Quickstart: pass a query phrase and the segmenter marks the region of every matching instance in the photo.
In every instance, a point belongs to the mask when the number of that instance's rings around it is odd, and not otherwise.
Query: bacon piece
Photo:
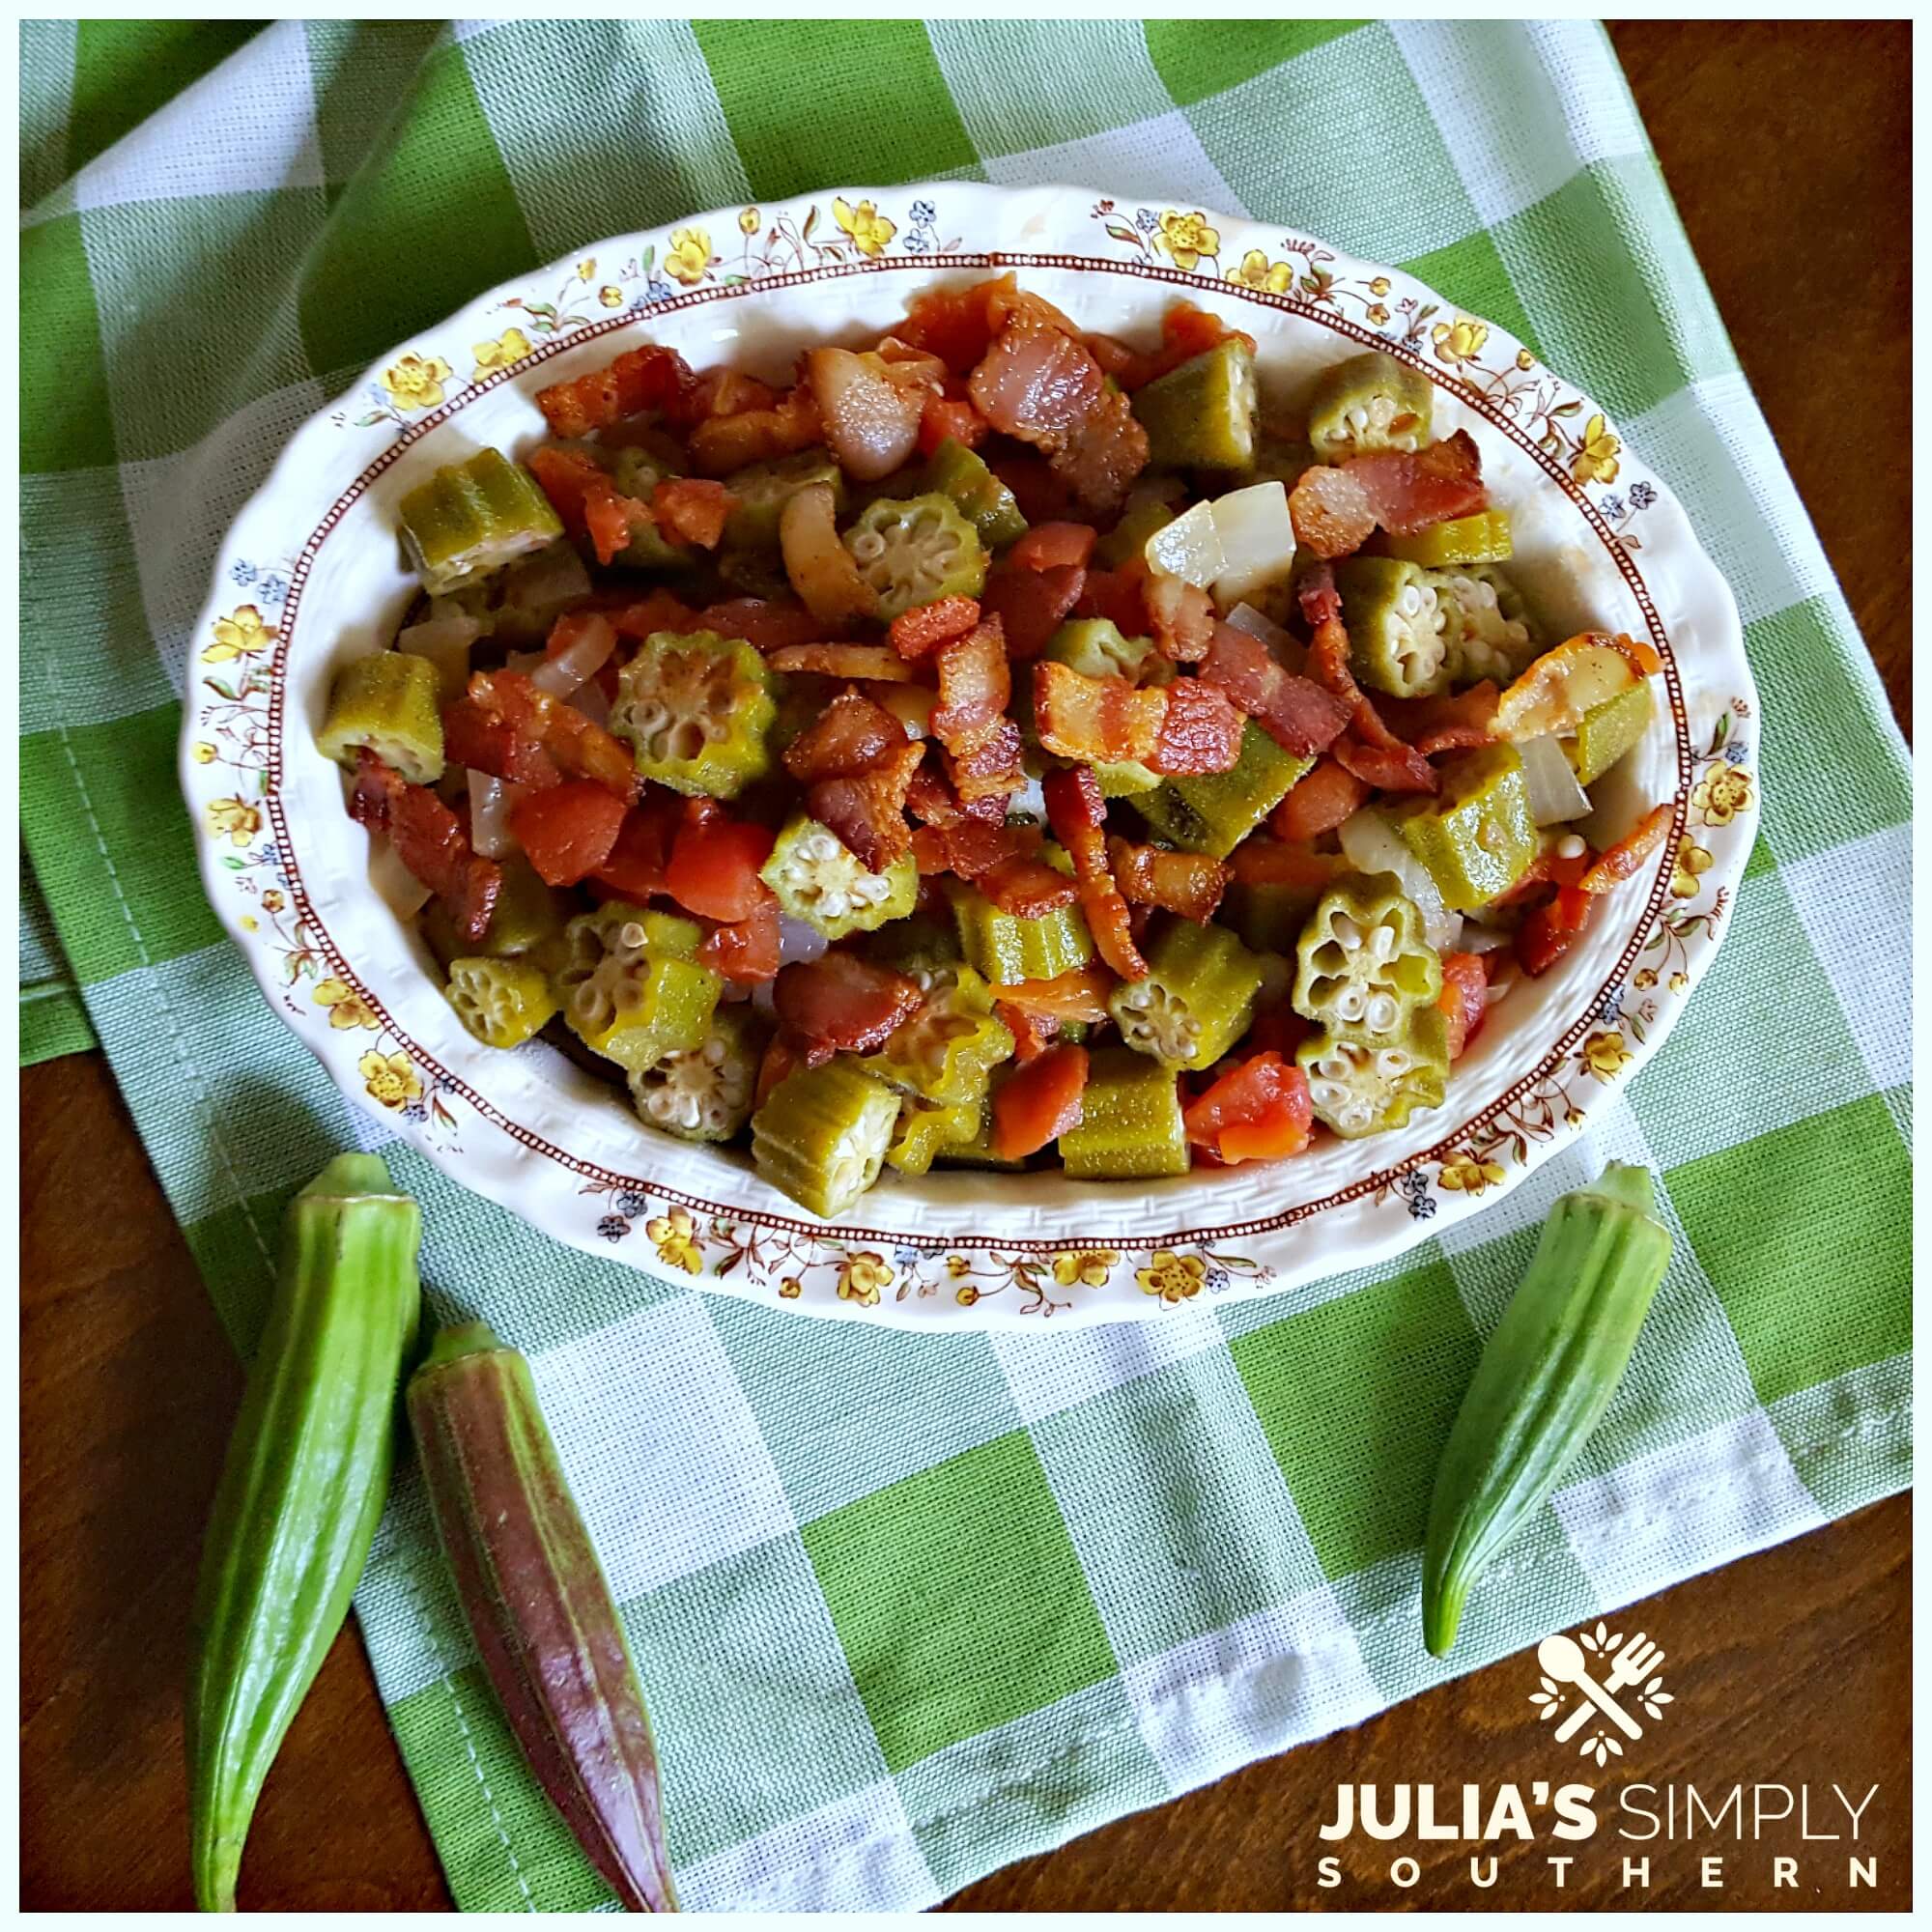
[[[1043,838],[1037,827],[980,821],[960,815],[937,832],[946,862],[942,867],[974,884],[1002,910],[1022,917],[1037,917],[1073,902],[1077,892],[1073,881],[1038,857]]]
[[[808,1065],[817,1065],[837,1051],[872,1051],[921,1008],[924,997],[914,980],[851,953],[834,951],[810,961],[795,961],[780,969],[774,987],[774,1008],[781,1023],[801,1045]]]
[[[767,653],[767,662],[776,669],[790,672],[815,672],[838,678],[905,683],[917,681],[917,671],[887,647],[835,642],[786,645]]]
[[[563,774],[541,741],[519,731],[507,719],[494,715],[468,696],[451,702],[442,713],[445,761],[532,789],[552,787],[562,782]]]
[[[1277,837],[1292,843],[1305,842],[1339,827],[1367,802],[1371,787],[1333,757],[1324,757],[1299,780],[1272,812],[1269,825]]]
[[[735,414],[708,417],[693,430],[688,444],[692,466],[701,474],[719,478],[753,463],[772,460],[817,444],[824,438],[818,409],[809,388],[801,384],[784,393],[772,408],[744,411]]]
[[[906,792],[923,757],[923,746],[904,740],[902,732],[895,748],[884,753],[877,763],[863,771],[820,779],[810,785],[806,799],[807,812],[836,834],[865,867],[876,873],[894,863],[908,849],[912,834],[904,814]]]
[[[953,639],[967,635],[980,622],[980,606],[975,598],[954,594],[907,611],[892,620],[888,636],[895,651],[908,662],[919,662]]]
[[[1002,825],[1007,814],[1004,795],[997,795],[962,802],[947,779],[928,765],[916,772],[908,794],[907,809],[925,825],[945,829],[963,817]]]
[[[657,484],[650,507],[660,529],[672,541],[696,545],[705,549],[715,549],[721,541],[734,499],[719,482],[694,478],[667,478]]]
[[[1159,689],[1139,690],[1123,676],[1089,676],[1051,660],[1041,660],[1034,668],[1033,696],[1036,729],[1043,748],[1057,755],[1089,764],[1151,760],[1162,731],[1168,706],[1167,694]]]
[[[592,780],[628,804],[638,799],[641,785],[631,749],[579,709],[538,689],[527,676],[506,670],[472,672],[467,696],[492,724],[507,724],[519,739],[540,745],[563,777]]]
[[[1151,629],[1143,593],[1150,575],[1143,560],[1136,558],[1118,571],[1089,569],[1075,614],[1080,616],[1103,618],[1113,622],[1124,638],[1146,637]]]
[[[1350,662],[1350,645],[1331,569],[1324,563],[1308,572],[1298,591],[1303,614],[1314,630],[1306,666],[1309,676],[1350,706],[1350,724],[1330,748],[1336,759],[1354,775],[1377,789],[1434,792],[1439,787],[1436,773],[1423,754],[1394,735],[1354,679]]]
[[[1039,570],[1015,568],[1005,559],[988,574],[980,601],[985,618],[1000,620],[1009,664],[1037,659],[1081,599],[1087,573],[1076,565],[1055,565]]]
[[[1161,908],[1197,923],[1210,920],[1220,901],[1229,877],[1228,865],[1208,855],[1174,851],[1111,836],[1106,842],[1111,871],[1122,895],[1130,902]]]
[[[1068,522],[1050,522],[1033,526],[1008,552],[1007,561],[1015,567],[1037,571],[1059,565],[1087,566],[1098,536],[1093,526]]]
[[[782,647],[816,643],[824,638],[826,627],[806,611],[796,606],[744,596],[707,606],[682,626],[669,625],[662,628],[709,629],[727,639],[742,639],[766,655]]]
[[[1290,510],[1297,541],[1321,557],[1331,558],[1354,552],[1378,526],[1396,534],[1413,534],[1435,524],[1479,512],[1488,500],[1475,443],[1464,430],[1418,452],[1379,451],[1352,458],[1339,466],[1317,466],[1304,473],[1290,494]]]
[[[1211,645],[1216,622],[1212,602],[1207,590],[1169,575],[1149,575],[1143,593],[1147,613],[1155,639],[1164,655],[1176,663],[1194,663],[1204,658]]]
[[[969,815],[975,804],[992,797],[1003,797],[1019,788],[1026,780],[1022,762],[1023,741],[1018,725],[1009,719],[1001,718],[984,743],[978,749],[962,757],[942,747],[942,766]]]
[[[1200,680],[1222,689],[1243,712],[1252,717],[1292,755],[1305,758],[1327,749],[1351,716],[1350,703],[1311,679],[1289,672],[1258,639],[1228,624],[1215,624],[1209,648],[1200,667]]]
[[[1147,977],[1149,969],[1135,945],[1128,908],[1108,867],[1105,830],[1105,804],[1093,772],[1082,766],[1050,773],[1042,784],[1047,810],[1055,833],[1073,860],[1081,905],[1102,959],[1122,978],[1135,980]]]
[[[915,751],[913,769],[919,765],[918,748],[909,744],[896,718],[858,692],[849,689],[838,695],[812,724],[786,747],[781,758],[790,775],[803,783],[867,771],[880,763],[888,753],[900,748]]]
[[[1008,445],[990,452],[984,460],[998,480],[1012,494],[1019,509],[1029,525],[1072,518],[1077,508],[1070,483],[1053,471],[1045,457],[1034,451]]]
[[[1593,895],[1605,893],[1635,874],[1667,835],[1675,810],[1674,799],[1655,807],[1629,834],[1599,856],[1580,879],[1580,890]]]
[[[1002,626],[996,617],[982,621],[963,636],[953,638],[940,647],[936,659],[939,700],[931,719],[933,734],[954,759],[968,759],[989,743],[1003,723],[1012,690]]]
[[[1057,1038],[1062,1025],[1056,1018],[1027,1012],[1004,999],[994,999],[993,1009],[995,1016],[1008,1027],[1014,1039],[1013,1059],[1017,1065],[1024,1066],[1041,1055]]]
[[[1033,316],[1017,316],[1008,322],[975,369],[969,385],[972,402],[992,427],[1048,454],[1064,446],[1098,407],[1105,384],[1098,365],[1077,338]]]
[[[624,550],[637,530],[653,527],[657,521],[651,505],[621,494],[588,451],[540,446],[531,453],[527,464],[570,535],[590,540],[599,563],[608,565]]]
[[[649,410],[673,411],[698,381],[679,354],[663,345],[646,345],[621,354],[605,369],[541,389],[535,399],[554,435],[567,439],[580,438]]]
[[[1063,446],[1049,455],[1049,469],[1070,485],[1076,503],[1093,514],[1106,516],[1118,512],[1132,483],[1146,468],[1151,454],[1148,438],[1124,390],[1106,387],[1086,419],[1069,432]]]
[[[1231,770],[1239,758],[1245,721],[1243,715],[1222,691],[1197,677],[1182,676],[1159,691],[1165,706],[1153,753],[1147,761],[1152,770],[1165,776],[1198,776]]]
[[[724,364],[701,371],[684,393],[665,407],[667,419],[688,430],[708,419],[774,409],[781,399],[778,391],[745,373]]]
[[[350,814],[359,823],[385,834],[403,865],[444,904],[464,937],[474,942],[483,938],[502,881],[499,866],[473,853],[462,822],[431,788],[411,784],[367,747],[358,750],[355,786],[350,799]]]
[[[1496,715],[1499,694],[1493,681],[1485,680],[1463,691],[1408,699],[1383,698],[1379,708],[1395,733],[1426,756],[1459,749],[1472,749],[1492,742],[1497,737]]]

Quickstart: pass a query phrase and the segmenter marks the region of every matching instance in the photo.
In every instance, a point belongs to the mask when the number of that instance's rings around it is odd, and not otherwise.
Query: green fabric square
[[[251,1360],[259,1343],[274,1281],[274,1258],[286,1206],[298,1187],[325,1164],[317,1161],[305,1179],[251,1195],[184,1224],[184,1235],[209,1287],[220,1322],[242,1360]],[[339,1149],[331,1144],[325,1160]]]
[[[1029,1436],[1017,1431],[885,1488],[806,1526],[802,1534],[888,1764],[895,1772],[953,1743],[1052,1702],[1113,1674],[1116,1664],[1055,1499]],[[1014,1641],[1015,1618],[1024,1619],[1025,1641]]]
[[[410,95],[419,71],[445,26],[439,20],[309,19],[303,23],[324,178],[332,192],[353,176]]]
[[[19,1000],[20,1065],[30,1066],[71,1054],[89,1050],[98,1043],[79,994],[66,984],[51,980],[21,988]]]
[[[1652,408],[1690,381],[1735,368],[1735,359],[1652,156],[1595,161],[1545,199],[1496,224],[1495,242],[1537,337],[1549,359],[1620,421]]]
[[[1890,720],[1871,680],[1839,676],[1827,669],[1851,650],[1863,650],[1836,596],[1811,599],[1745,626],[1746,645],[1767,712],[1755,747],[1763,777],[1763,824],[1781,861],[1797,862],[1880,829],[1909,822],[1912,812],[1912,772],[1895,751]]]
[[[68,214],[23,230],[20,239],[19,341],[20,345],[20,463],[23,472],[99,468],[113,465],[116,455],[98,306],[78,215]]]
[[[67,171],[74,173],[250,40],[266,22],[258,20],[201,20],[81,19],[75,41]]]
[[[1777,861],[1761,818],[1759,832],[1754,839],[1743,875],[1744,880],[1749,880],[1776,870]]]
[[[1352,20],[1278,19],[1272,20],[1199,19],[1142,22],[1148,52],[1176,105],[1186,106],[1250,80],[1365,23]]]
[[[1465,313],[1494,323],[1541,356],[1542,350],[1492,235],[1483,229],[1457,242],[1411,259],[1400,265]]]
[[[1292,230],[1376,261],[1404,261],[1447,245],[1480,227],[1478,216],[1398,44],[1385,24],[1374,23],[1307,50],[1289,64],[1187,106],[1186,117],[1220,175],[1257,219],[1292,224]],[[1390,194],[1391,181],[1403,183],[1401,194]]]
[[[222,936],[199,885],[191,835],[174,769],[179,711],[166,707],[106,724],[32,733],[20,740],[22,818],[36,871],[57,919],[70,964],[83,986],[209,944]]]
[[[755,198],[797,194],[816,188],[894,184],[976,165],[978,158],[920,20],[865,21],[705,19],[692,22]],[[810,100],[810,113],[798,112],[800,100]]]
[[[1420,1543],[1436,1461],[1476,1363],[1478,1347],[1450,1270],[1437,1253],[1427,1248],[1403,1274],[1233,1341],[1230,1349],[1327,1576],[1333,1579]]]
[[[1099,134],[1131,122],[1155,119],[1172,112],[1172,103],[1150,64],[1138,23],[1131,20],[988,20],[934,21],[929,30],[949,91],[975,148],[982,158],[1012,156]],[[1068,72],[1082,76],[1079,88],[1066,87]]]
[[[77,23],[68,20],[21,20],[19,29],[20,126],[20,206],[28,211],[59,187],[69,173],[67,155]]]
[[[300,330],[311,365],[318,373],[365,364],[392,346],[436,324],[488,288],[529,269],[537,258],[512,185],[459,48],[444,48],[421,67],[393,138],[360,166],[331,209],[329,221],[302,267],[298,294]]]
[[[1911,1165],[1882,1101],[1873,1095],[1671,1169],[1667,1179],[1673,1202],[1732,1322],[1761,1400],[1767,1403],[1911,1348]]]
[[[1293,1598],[1324,1581],[1322,1570],[1228,1352],[1218,1348],[1148,1374],[1035,1424],[1035,1440],[1065,1515],[1114,1649],[1123,1665],[1145,1662],[1186,1640]],[[1230,1493],[1243,1499],[1237,1515],[1228,1511]]]

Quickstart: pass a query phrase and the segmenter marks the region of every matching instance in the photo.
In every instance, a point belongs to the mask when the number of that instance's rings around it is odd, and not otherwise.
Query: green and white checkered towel
[[[1479,1594],[1458,1669],[1843,1513],[1909,1482],[1909,768],[1845,607],[1726,341],[1604,36],[1590,25],[868,22],[220,26],[45,22],[24,28],[22,811],[31,858],[98,1032],[222,1312],[244,1347],[256,1331],[281,1204],[337,1147],[382,1143],[264,1005],[202,898],[171,766],[189,639],[217,538],[288,433],[382,352],[488,285],[612,232],[845,182],[1061,181],[1267,219],[1416,271],[1470,312],[1502,322],[1592,394],[1677,490],[1738,595],[1767,715],[1761,741],[1730,753],[1764,789],[1764,834],[1712,974],[1654,1065],[1589,1134],[1488,1215],[1387,1267],[1239,1306],[1194,1305],[1120,1328],[927,1338],[705,1297],[560,1250],[391,1144],[397,1177],[423,1199],[432,1298],[477,1308],[532,1355],[544,1402],[626,1615],[660,1725],[673,1862],[692,1907],[917,1907],[1012,1859],[1368,1714],[1444,1676],[1418,1641],[1418,1543],[1437,1447],[1550,1199],[1613,1155],[1661,1173],[1677,1253],[1626,1384],[1582,1463]],[[607,1896],[519,1763],[457,1617],[412,1474],[402,1477],[357,1603],[380,1685],[459,1901],[468,1908],[586,1907]]]

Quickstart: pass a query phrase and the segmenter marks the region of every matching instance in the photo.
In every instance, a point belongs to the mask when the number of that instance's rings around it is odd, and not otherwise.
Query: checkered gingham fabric
[[[544,1404],[624,1611],[660,1728],[672,1861],[691,1907],[919,1908],[1009,1861],[1368,1715],[1445,1676],[1418,1640],[1418,1541],[1443,1433],[1551,1200],[1613,1156],[1657,1170],[1676,1254],[1626,1382],[1579,1466],[1480,1591],[1456,1670],[1895,1492],[1909,1482],[1909,766],[1849,614],[1728,344],[1605,39],[1592,24],[794,22],[30,24],[23,29],[22,801],[27,846],[68,962],[221,1313],[244,1347],[256,1332],[282,1202],[338,1147],[380,1142],[264,1004],[202,897],[172,763],[189,641],[217,539],[289,434],[387,348],[489,286],[611,233],[847,182],[1064,182],[1263,218],[1415,271],[1470,313],[1500,322],[1590,393],[1675,488],[1737,594],[1767,715],[1739,759],[1763,787],[1765,827],[1718,962],[1657,1062],[1591,1133],[1488,1214],[1391,1264],[1278,1296],[1094,1330],[928,1336],[814,1321],[654,1283],[554,1246],[390,1142],[397,1178],[423,1201],[432,1295],[462,1293],[532,1356]],[[413,1473],[403,1473],[356,1604],[382,1691],[459,1902],[468,1908],[583,1908],[608,1896],[519,1763],[453,1605]]]

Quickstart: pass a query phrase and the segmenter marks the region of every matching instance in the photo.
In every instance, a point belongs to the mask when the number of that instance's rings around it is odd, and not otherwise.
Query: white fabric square
[[[541,1356],[532,1365],[538,1395],[590,1534],[619,1603],[792,1530],[792,1518],[775,1466],[699,1295],[690,1295],[648,1309]]]
[[[1912,894],[1911,827],[1896,825],[1803,860],[1779,865],[1779,875],[1840,1005],[1847,1024],[1878,1089],[1902,1085],[1912,1078],[1912,962],[1908,952],[1891,955],[1874,952],[1868,906],[1909,904]]]
[[[1747,1414],[1632,1462],[1606,1474],[1559,1489],[1551,1500],[1572,1548],[1609,1609],[1826,1522],[1825,1517],[1796,1472],[1766,1412],[1756,1407]]]
[[[1192,1639],[1122,1673],[1142,1734],[1177,1795],[1221,1776],[1234,1767],[1327,1734],[1374,1715],[1386,1702],[1370,1674],[1344,1610],[1326,1586]]]
[[[323,185],[324,177],[304,28],[299,20],[283,20],[259,33],[210,73],[179,94],[80,171],[73,184],[74,200],[82,210],[135,202]]]
[[[994,1330],[989,1337],[1022,1418],[1029,1425],[1171,1364],[1220,1346],[1222,1338],[1210,1307],[1198,1302],[1163,1311],[1150,1319],[1073,1328],[1047,1326],[1026,1331]]]
[[[1210,159],[1184,113],[1177,109],[1154,119],[1037,149],[985,158],[983,165],[987,181],[1011,186],[1063,183],[1094,185],[1098,190],[1122,196],[1137,196],[1168,206],[1181,203],[1219,213],[1243,214],[1243,205]]]

